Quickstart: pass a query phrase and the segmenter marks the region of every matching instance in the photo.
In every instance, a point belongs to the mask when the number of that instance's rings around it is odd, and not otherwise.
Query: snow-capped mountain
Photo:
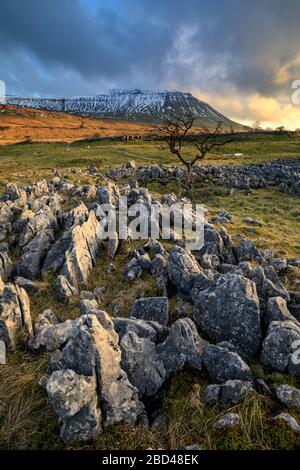
[[[206,103],[197,99],[190,93],[186,93],[174,91],[153,91],[134,89],[136,90],[120,90],[116,89],[104,94],[92,96],[83,96],[68,98],[30,98],[7,96],[7,103],[13,105],[24,107],[37,108],[83,115],[153,123],[163,121],[165,117],[171,114],[181,115],[188,112],[193,114],[197,119],[196,125],[201,126],[213,127],[222,120],[224,127],[232,127],[236,129],[244,127],[230,120]]]

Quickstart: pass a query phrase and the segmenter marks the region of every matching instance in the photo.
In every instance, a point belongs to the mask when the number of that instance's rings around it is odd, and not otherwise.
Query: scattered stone
[[[192,444],[187,446],[186,445],[185,450],[190,451],[195,451],[202,450],[198,444]]]
[[[300,390],[299,390],[294,387],[285,384],[277,387],[275,392],[278,399],[281,403],[289,407],[291,407],[300,408]]]
[[[97,236],[98,223],[94,212],[91,211],[87,220],[80,226],[78,225],[73,228],[71,234],[71,241],[70,246],[65,253],[65,258],[63,266],[60,273],[65,276],[72,285],[78,288],[78,285],[86,284],[90,272],[95,264],[96,259],[100,252],[100,241]]]
[[[125,268],[124,273],[125,278],[129,281],[133,281],[140,277],[142,273],[142,269],[136,258],[132,258],[127,264]]]
[[[108,274],[111,274],[117,272],[117,270],[116,266],[112,263],[110,263],[108,269]]]
[[[206,386],[204,390],[203,391],[203,395],[205,403],[209,406],[213,406],[217,404],[220,400],[221,390],[221,386],[216,384],[211,384],[207,386]]]
[[[18,263],[17,268],[18,275],[32,280],[36,279],[40,277],[41,273],[42,264],[54,240],[53,230],[45,231],[45,230],[36,234],[34,238],[24,247],[22,256],[20,258]]]
[[[71,210],[66,214],[65,219],[64,227],[66,231],[70,230],[73,227],[77,225],[81,225],[88,219],[89,213],[89,212],[85,204],[81,202],[80,204]]]
[[[132,386],[128,380],[126,373],[121,368],[121,352],[118,343],[118,336],[114,329],[113,324],[109,316],[106,312],[96,310],[91,314],[82,316],[72,330],[72,335],[63,350],[62,355],[62,365],[63,369],[71,369],[80,375],[92,376],[96,373],[97,381],[97,389],[101,399],[104,425],[107,426],[122,421],[128,422],[130,424],[136,424],[140,419],[145,419],[145,412],[143,404],[138,399],[138,393],[136,388]]]
[[[274,258],[271,260],[271,264],[274,269],[277,272],[275,273],[280,273],[286,269],[288,264],[286,259],[284,258]]]
[[[280,413],[280,414],[274,417],[273,420],[284,422],[287,427],[293,431],[298,432],[300,432],[300,426],[295,418],[290,415],[291,414],[285,413]]]
[[[288,308],[291,314],[300,322],[300,292],[289,292],[290,299],[288,303]]]
[[[131,318],[124,318],[116,317],[112,319],[116,332],[117,332],[121,341],[124,335],[129,332],[134,332],[138,337],[143,338],[149,339],[156,344],[159,334],[163,334],[163,328],[159,323],[155,324],[152,322],[147,322],[143,320]]]
[[[54,371],[53,373],[47,382],[46,388],[48,395],[51,399],[54,410],[62,419],[73,416],[80,411],[81,408],[88,404],[96,393],[96,381],[94,376],[77,375],[73,370],[67,370]]]
[[[249,225],[260,226],[261,226],[264,224],[256,219],[248,217],[247,217],[243,219],[243,222]]]
[[[5,244],[1,244],[3,245],[0,245],[0,275],[2,278],[4,282],[8,282],[9,279],[13,270],[13,266],[12,262],[8,253],[8,248]]]
[[[224,210],[220,210],[217,215],[209,220],[210,223],[215,224],[232,224],[233,222],[233,217],[231,214]]]
[[[258,260],[258,261],[262,259],[262,257],[260,253],[253,242],[249,240],[242,238],[239,244],[235,248],[235,252],[239,262],[245,261]]]
[[[146,253],[144,254],[139,256],[137,260],[139,264],[143,270],[150,271],[152,266],[152,263],[150,258],[148,254]],[[162,256],[160,255],[155,255],[158,256]]]
[[[227,405],[231,404],[235,405],[239,403],[249,392],[254,392],[252,382],[243,381],[239,380],[229,380],[220,385],[213,384],[207,386],[204,390],[204,399],[205,403],[209,406],[213,406],[219,403],[223,405]]]
[[[0,278],[0,296],[2,296],[5,288],[5,285],[3,281],[1,275]]]
[[[227,404],[237,404],[249,393],[254,391],[252,384],[252,382],[248,382],[239,380],[227,380],[221,387],[221,396],[220,398],[222,403]]]
[[[89,314],[91,310],[97,310],[98,308],[98,304],[97,300],[93,297],[84,297],[86,298],[81,298],[80,303],[80,314],[83,315]],[[92,295],[94,294],[90,293],[88,294],[92,294]]]
[[[113,237],[109,239],[108,244],[108,256],[112,259],[114,258],[118,248],[119,244],[119,238],[117,233],[116,231]]]
[[[241,419],[239,415],[235,413],[226,413],[219,419],[213,424],[214,429],[218,429],[218,430],[239,428],[241,425]]]

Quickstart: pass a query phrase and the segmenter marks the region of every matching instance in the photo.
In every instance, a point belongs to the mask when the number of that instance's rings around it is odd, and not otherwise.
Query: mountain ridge
[[[7,96],[7,103],[15,106],[43,109],[87,116],[106,118],[119,119],[130,121],[149,123],[162,122],[168,115],[173,114],[180,115],[189,113],[195,116],[195,126],[213,128],[222,120],[224,128],[233,128],[237,130],[245,129],[245,126],[235,122],[225,116],[207,103],[198,99],[188,92],[172,91],[164,90],[158,91],[135,89],[131,90],[113,89],[108,92],[91,96],[78,96],[67,98],[43,98]]]

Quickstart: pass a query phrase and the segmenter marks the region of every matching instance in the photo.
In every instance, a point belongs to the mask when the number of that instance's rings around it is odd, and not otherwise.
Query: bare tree
[[[258,120],[256,120],[252,125],[252,131],[254,132],[258,132],[262,130],[261,122]]]
[[[223,132],[223,123],[219,122],[213,130],[204,127],[198,128],[194,127],[196,119],[193,115],[187,113],[181,116],[169,115],[162,124],[154,127],[152,135],[157,139],[164,142],[166,147],[174,155],[176,155],[180,162],[186,167],[187,173],[182,179],[176,177],[176,181],[182,188],[190,190],[193,186],[193,172],[194,166],[198,161],[202,161],[213,148],[221,147],[238,139],[232,128],[229,133]],[[191,159],[188,155],[190,152],[190,145],[188,150],[187,144],[191,144],[194,149],[194,154]]]
[[[183,146],[189,139],[191,135],[193,126],[195,119],[191,114],[186,114],[181,117],[173,115],[170,115],[164,119],[164,122],[160,125],[158,125],[153,128],[152,135],[153,136],[160,141],[164,141],[166,145],[165,148],[168,148],[172,154],[177,156],[181,163],[185,165],[188,171],[190,171],[190,163],[185,156]]]

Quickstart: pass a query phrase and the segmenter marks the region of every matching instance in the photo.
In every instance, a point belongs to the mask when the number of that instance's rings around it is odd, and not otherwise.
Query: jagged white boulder
[[[73,286],[70,283],[66,278],[65,276],[61,275],[59,275],[56,280],[55,285],[55,286],[59,300],[63,302],[69,302],[70,298],[74,296],[78,295],[78,290]]]
[[[196,275],[201,271],[201,269],[193,255],[189,252],[180,247],[177,246],[172,249],[168,258],[167,267],[168,274],[171,281],[178,290],[179,292],[188,297],[190,296],[190,292],[192,288]]]
[[[74,321],[70,338],[62,350],[59,360],[59,367],[61,371],[72,370],[77,382],[87,382],[82,377],[96,378],[96,393],[101,403],[102,413],[102,425],[107,426],[122,421],[132,424],[147,420],[143,403],[139,401],[137,389],[130,383],[125,372],[121,367],[121,352],[118,342],[118,336],[114,329],[112,321],[106,312],[98,310],[92,310],[90,314],[84,315]],[[94,405],[86,410],[86,405],[75,414],[74,418],[83,415],[85,420],[87,413],[90,417],[91,427],[89,427],[89,420],[86,421],[85,434],[79,433],[81,439],[85,441],[85,435],[89,438],[99,432],[99,426],[95,424],[96,409],[95,400],[93,400]],[[76,421],[76,433],[74,429],[74,420],[69,420],[67,415],[64,416],[61,433],[63,439],[69,442],[78,439],[78,429],[79,417]],[[60,409],[64,409],[67,405],[60,404]],[[64,397],[64,392],[59,396]],[[51,381],[54,371],[49,380]],[[54,378],[57,384],[56,375]]]
[[[33,351],[39,351],[40,349],[44,349],[51,352],[54,351],[64,345],[71,335],[73,325],[76,320],[67,320],[63,322],[59,322],[57,318],[52,311],[53,310],[47,309],[43,313],[39,314],[35,322],[34,328],[35,332],[34,336],[30,339],[28,343],[28,347]]]
[[[272,367],[275,371],[283,372],[287,369],[292,375],[300,376],[299,352],[297,355],[297,347],[299,350],[300,338],[300,326],[294,322],[288,321],[275,321],[271,322],[268,328],[267,335],[263,342],[260,360],[263,364]]]
[[[166,372],[166,377],[169,377],[173,373],[182,370],[184,366],[188,366],[200,371],[202,370],[202,361],[205,342],[199,335],[195,324],[192,320],[188,318],[178,320],[171,325],[169,333],[165,341],[157,345],[157,351],[160,357],[163,361]]]
[[[81,284],[86,284],[90,272],[95,263],[100,251],[100,241],[97,235],[98,223],[94,212],[91,211],[87,220],[81,226],[77,225],[71,230],[70,245],[66,252],[63,266],[60,273],[65,276],[70,283],[77,288]]]
[[[139,397],[155,395],[162,385],[166,377],[166,373],[163,361],[158,354],[154,343],[149,338],[140,338],[137,334],[131,331],[124,335],[120,343],[120,347],[122,352],[122,367],[126,372],[131,383],[139,390]]]
[[[195,321],[206,334],[214,341],[229,341],[238,349],[239,353],[246,357],[250,357],[254,355],[260,346],[261,338],[261,327],[260,308],[255,283],[244,277],[234,274],[225,274],[221,276],[205,290],[201,291],[197,291],[194,295],[195,310],[194,317]]]
[[[3,340],[7,348],[14,348],[16,345],[17,336],[23,329],[31,337],[33,333],[32,322],[30,312],[30,303],[29,298],[25,290],[17,285],[8,284],[4,287],[2,295],[0,298],[0,339]]]

